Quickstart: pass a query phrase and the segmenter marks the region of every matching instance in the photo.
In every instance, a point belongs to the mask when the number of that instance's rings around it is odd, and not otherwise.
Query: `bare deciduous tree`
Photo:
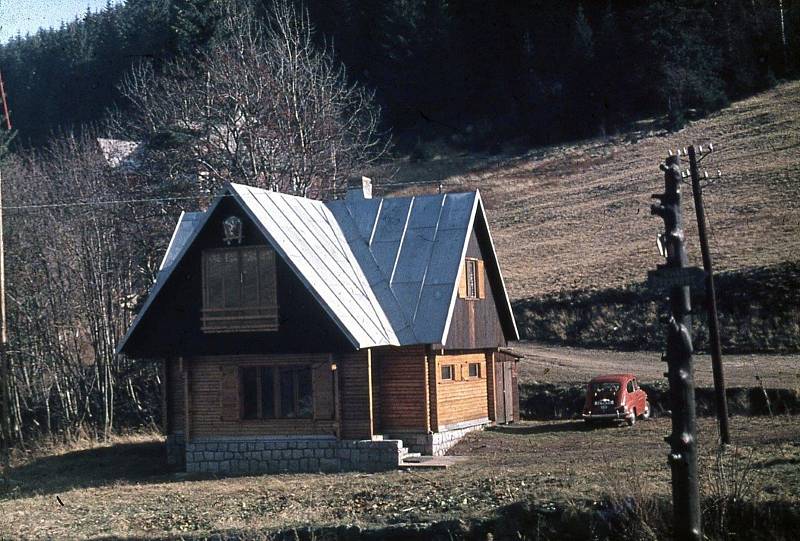
[[[131,321],[135,301],[131,292],[142,291],[152,283],[158,268],[158,255],[166,242],[172,210],[157,202],[142,204],[108,202],[125,201],[143,197],[145,179],[110,166],[92,137],[56,137],[49,147],[41,152],[13,156],[5,165],[6,197],[7,294],[11,332],[9,345],[11,410],[14,441],[21,443],[25,434],[69,433],[84,427],[97,430],[99,436],[108,436],[115,425],[115,413],[130,406],[143,408],[139,421],[148,419],[143,402],[157,403],[152,397],[157,380],[154,366],[115,355],[116,343]],[[125,424],[136,423],[129,414]]]
[[[319,50],[313,40],[313,29],[306,11],[298,11],[291,2],[280,0],[273,5],[269,26],[263,27],[249,9],[232,8],[224,16],[218,39],[196,63],[181,58],[164,66],[158,73],[150,65],[141,65],[126,78],[120,90],[131,101],[133,113],[116,119],[121,132],[148,143],[147,164],[156,175],[179,182],[196,181],[204,188],[213,188],[226,181],[242,182],[284,192],[313,197],[325,197],[339,187],[343,178],[386,155],[388,141],[379,130],[379,111],[370,92],[356,84],[348,83],[344,67],[335,62],[330,50]]]

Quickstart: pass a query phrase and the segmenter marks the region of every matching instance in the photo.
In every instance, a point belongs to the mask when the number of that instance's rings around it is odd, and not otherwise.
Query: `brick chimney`
[[[372,182],[370,178],[365,176],[354,176],[349,179],[348,184],[348,188],[346,194],[346,199],[372,199]]]

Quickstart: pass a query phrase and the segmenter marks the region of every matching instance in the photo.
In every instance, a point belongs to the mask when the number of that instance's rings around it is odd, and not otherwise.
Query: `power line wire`
[[[52,208],[78,207],[97,206],[103,206],[117,204],[136,203],[159,202],[164,202],[184,200],[194,200],[212,198],[217,196],[207,195],[195,195],[193,196],[181,196],[157,198],[127,199],[100,201],[77,201],[53,203],[23,205],[7,206],[3,206],[1,210],[22,210]],[[229,197],[231,194],[224,194],[223,197]]]
[[[165,197],[140,198],[98,201],[72,201],[23,205],[2,206],[2,210],[28,210],[54,208],[104,206],[118,204],[147,203],[169,202],[173,201],[206,199],[219,197],[219,195],[208,194],[200,195]],[[376,188],[389,187],[398,187],[428,184],[440,184],[445,185],[450,183],[435,180],[427,181],[389,182],[380,184],[375,186]],[[334,189],[335,194],[342,194],[348,191],[346,187]],[[222,197],[230,197],[232,194],[223,194]]]

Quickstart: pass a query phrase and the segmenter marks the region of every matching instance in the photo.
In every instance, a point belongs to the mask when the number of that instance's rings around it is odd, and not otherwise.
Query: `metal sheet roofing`
[[[331,212],[322,202],[231,183],[231,190],[266,237],[356,347],[360,348],[381,345],[400,345],[396,335],[347,241]]]
[[[403,334],[403,345],[417,343],[445,343],[450,315],[457,291],[457,282],[479,196],[476,192],[464,193],[376,199],[351,198],[326,203],[341,225],[353,221],[361,239],[350,241],[362,245],[362,249],[354,250],[362,266],[377,266],[391,296],[384,294],[379,298],[392,301],[392,305],[383,304],[385,310],[393,314],[398,307],[405,323],[410,325],[410,332]]]
[[[205,213],[203,212],[182,212],[179,218],[159,269],[162,273],[166,269],[170,268],[177,260],[177,256],[186,244],[197,225],[202,219]]]
[[[232,183],[226,193],[235,197],[268,240],[320,303],[356,348],[384,345],[445,344],[456,298],[459,275],[476,216],[484,217],[479,192],[368,199],[358,196],[334,201],[322,202]],[[122,347],[162,286],[220,200],[220,196],[205,213],[182,213],[162,264],[162,271],[142,310],[118,348]],[[509,317],[517,334],[504,285],[501,297],[497,307]]]

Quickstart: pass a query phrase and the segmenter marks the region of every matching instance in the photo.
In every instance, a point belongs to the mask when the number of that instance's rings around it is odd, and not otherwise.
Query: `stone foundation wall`
[[[220,438],[193,441],[186,444],[186,472],[228,473],[332,472],[347,471],[382,471],[396,469],[406,452],[399,440],[374,441],[370,440],[338,440],[331,438],[284,438]]]
[[[489,418],[444,427],[442,431],[430,434],[410,433],[393,433],[388,437],[400,439],[409,451],[419,453],[425,455],[442,456],[465,435],[470,432],[483,429],[489,422]]]
[[[167,464],[170,466],[182,469],[185,467],[186,449],[185,440],[183,432],[175,432],[177,433],[167,435],[165,443],[167,458]]]

